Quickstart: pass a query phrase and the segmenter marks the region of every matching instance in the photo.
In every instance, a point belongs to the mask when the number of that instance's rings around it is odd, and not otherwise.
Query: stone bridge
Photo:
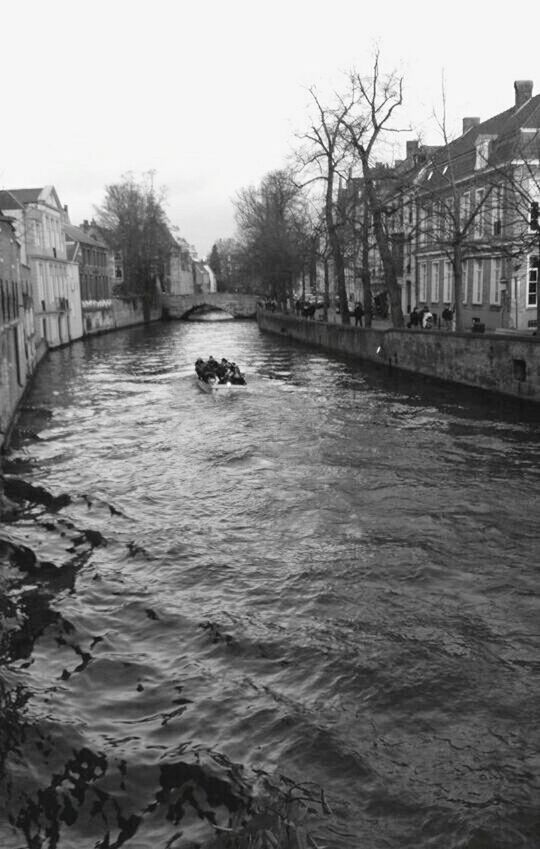
[[[191,314],[202,313],[210,308],[224,311],[236,318],[255,318],[258,296],[236,293],[196,293],[192,294],[162,294],[163,317],[171,319],[187,319]]]

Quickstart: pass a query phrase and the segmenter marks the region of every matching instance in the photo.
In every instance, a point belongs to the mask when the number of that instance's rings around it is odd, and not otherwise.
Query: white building
[[[41,188],[0,191],[0,209],[12,216],[21,248],[21,261],[30,266],[34,306],[36,333],[52,348],[60,346],[82,337],[83,328],[78,264],[67,260],[64,226],[67,215],[53,186],[46,186]]]

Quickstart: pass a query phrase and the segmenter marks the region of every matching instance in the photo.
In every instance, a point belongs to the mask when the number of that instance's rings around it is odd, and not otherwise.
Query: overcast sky
[[[532,79],[540,92],[540,3],[497,4],[470,0],[447,3],[406,0],[369,3],[365,0],[275,0],[263,3],[256,0],[89,0],[2,0],[0,14],[2,79],[0,146],[0,189],[54,185],[74,224],[92,217],[106,186],[130,171],[137,177],[154,169],[155,185],[167,187],[166,209],[172,224],[204,256],[217,238],[235,235],[232,199],[240,188],[257,183],[266,172],[284,165],[308,119],[308,86],[315,85],[322,91],[341,87],[348,68],[369,73],[375,46],[379,48],[383,71],[399,70],[404,76],[405,96],[402,125],[416,128],[407,138],[420,134],[428,144],[440,140],[432,116],[441,110],[441,81],[444,73],[449,127],[459,135],[462,116],[489,117],[513,105],[513,80]]]

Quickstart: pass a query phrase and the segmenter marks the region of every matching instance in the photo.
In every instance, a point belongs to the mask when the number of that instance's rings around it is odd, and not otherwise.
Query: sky
[[[314,86],[324,99],[343,89],[350,68],[369,75],[377,49],[382,72],[397,71],[404,79],[404,103],[398,116],[405,133],[396,140],[395,158],[403,158],[406,139],[421,137],[427,145],[441,142],[435,115],[441,116],[444,79],[447,124],[453,137],[460,134],[463,116],[489,117],[514,105],[514,80],[531,79],[540,92],[540,3],[527,0],[513,6],[470,0],[443,4],[433,0],[390,0],[368,3],[361,0],[249,0],[95,0],[83,3],[78,0],[1,0],[0,13],[2,78],[0,120],[0,189],[54,185],[74,224],[93,218],[107,187],[131,172],[139,180],[152,171],[155,186],[164,190],[164,205],[172,226],[204,257],[217,239],[236,235],[233,200],[240,189],[258,184],[267,172],[285,166],[310,122],[310,87]]]

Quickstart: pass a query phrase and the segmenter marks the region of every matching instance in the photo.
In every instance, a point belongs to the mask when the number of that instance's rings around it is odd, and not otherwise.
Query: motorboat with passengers
[[[245,391],[247,385],[244,374],[240,370],[236,363],[228,361],[225,357],[218,361],[211,356],[206,361],[199,357],[195,363],[195,370],[197,378],[197,383],[200,389],[207,393],[220,393],[224,394],[237,391]]]

